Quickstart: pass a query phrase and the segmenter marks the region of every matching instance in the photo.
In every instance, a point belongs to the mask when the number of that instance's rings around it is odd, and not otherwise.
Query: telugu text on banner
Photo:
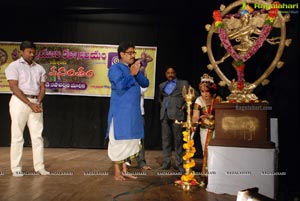
[[[117,45],[78,44],[58,43],[36,43],[37,51],[35,61],[44,67],[47,73],[46,94],[73,95],[109,97],[111,93],[110,84],[107,76],[109,67],[113,64],[119,62],[117,51]],[[154,99],[154,90],[156,63],[156,55],[157,47],[137,46],[135,49],[137,53],[135,57],[142,60],[141,63],[150,82],[150,86],[145,95],[145,98],[150,99]],[[8,83],[5,76],[5,69],[11,62],[19,58],[19,50],[20,42],[0,42],[0,93],[11,93]]]

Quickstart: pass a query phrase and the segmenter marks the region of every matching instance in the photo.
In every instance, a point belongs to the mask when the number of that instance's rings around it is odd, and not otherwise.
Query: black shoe
[[[163,164],[162,166],[157,169],[160,170],[166,170],[170,169],[170,164],[166,165],[167,164]]]

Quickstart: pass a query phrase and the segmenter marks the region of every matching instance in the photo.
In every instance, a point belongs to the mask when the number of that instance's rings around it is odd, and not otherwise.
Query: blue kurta
[[[116,140],[136,139],[140,139],[144,138],[144,129],[142,117],[140,107],[140,87],[149,87],[149,80],[145,77],[139,72],[135,77],[130,74],[130,70],[128,66],[122,63],[117,63],[110,67],[108,74],[108,77],[111,83],[111,92],[110,107],[108,117],[108,127],[106,137],[108,137],[109,132],[109,128],[113,117],[114,121],[114,136]]]

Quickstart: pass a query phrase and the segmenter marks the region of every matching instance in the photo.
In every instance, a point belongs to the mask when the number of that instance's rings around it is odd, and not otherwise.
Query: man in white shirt
[[[10,153],[11,159],[11,169],[13,176],[23,176],[21,161],[22,157],[24,140],[23,135],[24,129],[26,125],[28,126],[32,143],[33,156],[34,170],[41,175],[49,175],[50,173],[45,170],[44,161],[44,147],[42,134],[43,128],[43,114],[42,103],[45,93],[46,72],[45,69],[34,61],[36,51],[36,47],[34,43],[30,41],[23,41],[20,46],[21,57],[9,64],[5,71],[6,77],[9,83],[10,88],[13,94],[10,100],[9,105],[11,120],[11,149]]]

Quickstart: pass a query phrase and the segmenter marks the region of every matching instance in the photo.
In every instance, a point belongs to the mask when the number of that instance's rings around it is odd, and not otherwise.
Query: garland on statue
[[[244,81],[245,83],[244,74],[244,69],[245,65],[244,62],[245,62],[254,55],[263,44],[264,42],[267,38],[271,31],[276,17],[277,17],[278,13],[278,8],[280,4],[279,2],[273,2],[273,6],[272,7],[269,11],[266,19],[262,28],[261,32],[254,45],[243,55],[239,55],[234,48],[231,43],[229,39],[226,31],[224,28],[224,24],[222,20],[223,20],[221,13],[219,10],[214,10],[213,13],[214,23],[215,27],[218,31],[218,34],[221,41],[224,47],[228,53],[232,56],[234,60],[233,65],[235,68],[237,72],[237,78],[238,76],[237,84],[237,88],[241,90],[242,89],[244,88]],[[247,5],[246,7],[247,9],[251,6]]]

